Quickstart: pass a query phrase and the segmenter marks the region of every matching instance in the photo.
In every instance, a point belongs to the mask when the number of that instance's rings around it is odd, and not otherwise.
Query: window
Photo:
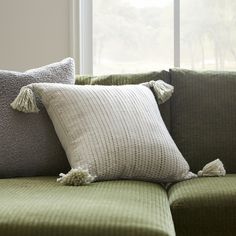
[[[235,70],[236,68],[236,0],[180,0],[180,32],[181,52],[180,63],[181,67],[193,69],[202,69],[225,70]]]
[[[154,70],[158,68],[169,68],[173,63],[173,0],[95,0],[93,3],[93,69],[95,74],[101,74],[107,72],[117,73],[122,72],[138,72]]]
[[[178,67],[193,69],[208,69],[235,70],[236,66],[236,1],[232,0],[125,0],[80,0],[80,73],[89,74],[126,73],[141,72]]]

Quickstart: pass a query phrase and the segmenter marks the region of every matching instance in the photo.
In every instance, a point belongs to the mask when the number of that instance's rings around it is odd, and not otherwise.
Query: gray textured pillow
[[[23,114],[17,111],[12,110],[9,105],[19,92],[21,87],[31,83],[35,83],[40,82],[74,84],[74,62],[72,58],[68,58],[63,61],[39,68],[27,71],[23,73],[10,71],[0,71],[0,177],[30,176],[39,175],[56,175],[61,171],[69,168],[65,153],[55,132],[52,124],[43,106],[39,104],[41,111],[39,114]]]
[[[170,182],[182,180],[194,176],[189,170],[189,166],[173,141],[166,128],[162,119],[156,102],[153,94],[150,89],[142,85],[106,86],[83,86],[55,84],[32,84],[27,88],[23,88],[20,95],[12,105],[13,107],[18,106],[21,99],[25,103],[24,93],[30,94],[31,89],[36,93],[40,95],[42,100],[53,123],[58,136],[66,152],[69,161],[72,168],[87,168],[91,174],[97,176],[97,180],[126,179],[136,179],[160,182]],[[31,103],[29,107],[33,106],[34,102]],[[33,101],[32,95],[30,101]]]

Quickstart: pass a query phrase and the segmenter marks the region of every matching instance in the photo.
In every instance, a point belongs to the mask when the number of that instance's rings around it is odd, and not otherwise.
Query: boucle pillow
[[[35,69],[24,72],[0,71],[0,177],[32,176],[39,175],[56,175],[61,171],[65,171],[69,169],[69,165],[65,153],[55,132],[47,113],[42,104],[38,104],[41,111],[38,115],[34,114],[29,114],[25,115],[11,109],[9,105],[19,92],[21,87],[32,83],[36,83],[40,82],[74,84],[74,61],[70,57],[59,62]]]
[[[194,176],[189,170],[189,166],[173,141],[167,130],[162,119],[156,102],[153,94],[148,87],[141,85],[107,86],[86,86],[54,84],[33,84],[22,89],[16,100],[12,103],[12,107],[26,112],[26,104],[28,101],[27,112],[38,112],[35,102],[32,91],[40,96],[54,125],[57,134],[65,150],[70,164],[72,168],[79,168],[88,169],[89,174],[96,176],[96,180],[127,179],[133,179],[160,182],[169,182],[178,181],[190,178]],[[89,175],[86,171],[83,175]]]

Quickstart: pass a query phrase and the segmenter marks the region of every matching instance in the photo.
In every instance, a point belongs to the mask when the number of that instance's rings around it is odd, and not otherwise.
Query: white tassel
[[[95,177],[95,176],[90,175],[88,170],[80,167],[76,169],[72,169],[66,174],[61,173],[59,176],[61,177],[57,179],[57,183],[58,182],[64,185],[76,186],[87,185],[94,181]]]
[[[152,79],[152,81],[144,83],[141,84],[148,87],[154,89],[154,92],[158,100],[158,104],[161,104],[166,102],[172,95],[174,91],[174,87],[172,85],[168,84],[161,80],[153,81]]]
[[[39,110],[36,103],[36,99],[34,93],[31,88],[33,87],[30,84],[29,86],[25,86],[21,88],[20,92],[13,102],[10,104],[13,109],[26,113],[35,113],[39,111]]]
[[[226,171],[224,167],[222,162],[218,159],[215,160],[205,165],[202,170],[199,171],[198,174],[199,177],[203,177],[206,176],[204,177],[219,176],[224,176],[226,175]]]

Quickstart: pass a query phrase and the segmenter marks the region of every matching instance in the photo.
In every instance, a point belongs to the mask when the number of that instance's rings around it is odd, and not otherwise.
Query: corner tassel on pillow
[[[30,84],[29,86],[25,86],[21,88],[20,92],[13,102],[10,104],[13,109],[26,113],[35,113],[39,111],[39,110],[36,103],[36,99],[33,90],[32,92],[32,87]]]
[[[141,84],[148,87],[154,89],[154,92],[158,100],[158,104],[161,104],[166,102],[172,95],[174,91],[174,87],[172,85],[168,84],[161,80],[153,81],[152,79],[152,81],[144,83]]]
[[[76,169],[72,169],[66,174],[61,173],[59,176],[61,177],[57,179],[57,183],[58,182],[64,185],[77,186],[87,185],[94,181],[95,177],[89,174],[89,171],[86,169],[84,169],[80,167]]]
[[[203,169],[198,172],[198,176],[201,177],[221,176],[225,176],[226,175],[226,171],[224,167],[222,162],[218,159],[215,160],[207,164],[203,167]]]

